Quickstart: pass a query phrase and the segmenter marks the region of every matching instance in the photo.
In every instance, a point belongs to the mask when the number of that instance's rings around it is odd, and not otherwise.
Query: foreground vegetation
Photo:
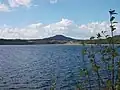
[[[115,43],[118,38],[114,36],[114,31],[116,30],[115,25],[117,22],[115,20],[115,16],[113,16],[117,14],[114,9],[109,11],[110,15],[110,23],[111,35],[107,35],[106,32],[108,31],[103,31],[100,33],[98,33],[96,37],[92,36],[90,39],[90,42],[92,42],[95,44],[92,44],[89,48],[85,46],[85,44],[83,41],[83,52],[82,50],[83,57],[84,66],[81,70],[81,77],[85,78],[84,79],[81,83],[78,83],[77,88],[79,90],[112,90],[120,90],[120,61],[119,46],[116,46]],[[106,38],[105,41],[106,41],[108,45],[106,45],[100,44],[105,40],[102,39],[103,37]],[[86,59],[85,61],[84,59],[87,58],[87,62],[88,60],[89,61],[89,65],[85,63]],[[96,39],[98,40],[95,40]]]

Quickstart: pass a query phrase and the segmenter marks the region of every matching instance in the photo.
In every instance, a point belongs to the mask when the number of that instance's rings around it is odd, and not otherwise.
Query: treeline
[[[82,44],[83,42],[87,44],[97,44],[95,43],[102,44],[107,44],[111,42],[111,37],[110,37],[106,39],[101,39],[97,40],[99,39],[89,40],[74,40],[76,39],[72,40],[57,40],[43,39],[33,39],[29,40],[15,39],[0,39],[0,45],[27,45],[42,44],[67,44],[65,43],[74,44]],[[116,35],[118,36],[114,36],[113,40],[115,44],[120,44],[120,35]]]
[[[14,39],[0,39],[0,45],[28,45],[41,44],[65,44],[67,41],[53,40],[44,40],[40,39],[32,40],[28,40]]]

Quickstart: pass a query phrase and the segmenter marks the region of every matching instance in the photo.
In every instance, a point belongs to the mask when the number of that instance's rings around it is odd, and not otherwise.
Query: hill
[[[34,44],[64,44],[70,41],[77,41],[75,39],[61,35],[57,35],[52,37],[41,39],[31,39],[27,40],[19,39],[0,39],[0,45],[26,45],[31,44],[29,45]]]
[[[75,39],[61,35],[57,35],[52,37],[42,39],[45,40],[54,40],[67,41],[71,41],[75,40]]]

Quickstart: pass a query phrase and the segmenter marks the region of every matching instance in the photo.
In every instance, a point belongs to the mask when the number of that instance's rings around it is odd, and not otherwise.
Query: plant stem
[[[98,69],[96,72],[97,76],[98,80],[97,78],[98,84],[99,90],[100,90],[101,87],[100,82],[100,77]],[[96,67],[97,65],[97,64],[95,60],[95,55],[97,54],[95,54],[93,46],[91,45],[92,50],[91,48],[92,52],[93,56],[94,54],[93,62]]]
[[[114,55],[113,57],[114,51],[114,42],[113,35],[113,31],[112,27],[111,26],[111,36],[113,37],[111,37],[112,47],[112,69],[113,67],[112,72],[112,90],[115,90],[114,85],[115,85],[114,80],[115,76],[114,75],[114,70],[115,72],[114,67],[114,63],[115,65],[114,59]],[[110,23],[113,27],[112,21],[110,21]],[[111,13],[110,15],[110,19],[112,17]]]
[[[90,89],[91,90],[92,90],[92,89],[90,81],[90,77],[89,72],[86,65],[85,60],[85,54],[83,52],[82,56],[83,64],[84,64],[84,68],[87,70],[88,74],[87,76]],[[83,51],[85,51],[85,46],[83,44]],[[84,43],[84,42],[83,41],[83,43]]]

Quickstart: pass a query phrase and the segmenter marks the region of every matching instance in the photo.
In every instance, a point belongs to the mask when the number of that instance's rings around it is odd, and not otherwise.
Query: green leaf
[[[115,18],[113,15],[110,19],[110,21],[113,21]]]
[[[96,37],[93,36],[89,38],[91,39],[89,40],[92,40]]]
[[[116,28],[112,28],[112,31],[116,30]]]
[[[114,25],[110,25],[111,28],[114,28],[116,26]]]
[[[111,10],[111,8],[109,12],[111,15],[116,12],[114,11],[116,10]]]
[[[119,14],[114,11],[116,10],[111,10],[109,11],[110,15],[117,14]]]
[[[111,80],[107,80],[106,83],[108,88],[109,88],[113,85],[112,84]]]
[[[77,84],[76,87],[78,90],[82,90],[82,85],[81,84]]]
[[[85,42],[83,41],[82,40],[82,45],[85,46]]]
[[[85,74],[84,69],[81,69],[80,72],[80,76],[85,76]]]
[[[93,65],[93,69],[96,73],[100,68],[100,66],[93,64],[92,67]]]
[[[85,74],[87,77],[88,75],[88,71],[86,69]]]
[[[51,87],[50,90],[55,90],[55,88],[53,87]]]
[[[120,61],[116,63],[118,64],[117,65],[120,67]]]
[[[109,53],[113,50],[110,48],[106,48],[105,51],[106,49],[106,53]]]
[[[102,34],[103,32],[103,34],[107,32],[108,31],[101,31]]]
[[[120,84],[116,85],[116,90],[120,90],[120,85],[118,85]]]
[[[56,81],[54,80],[52,80],[52,87],[51,85],[50,90],[55,90],[56,85]]]
[[[113,66],[111,65],[109,65],[108,68],[108,70],[112,71],[113,70]]]
[[[89,58],[95,58],[95,56],[96,55],[92,54],[87,57]]]
[[[114,52],[113,52],[112,56],[115,57],[119,56],[118,52],[116,51]]]
[[[114,14],[119,14],[117,13],[111,13]]]
[[[112,22],[115,23],[119,23],[117,22]]]
[[[107,38],[110,36],[108,35],[104,36]]]
[[[92,59],[91,57],[90,62],[93,63],[94,61],[93,57]]]
[[[84,49],[82,51],[83,56],[84,55],[88,52]]]
[[[97,35],[97,39],[98,38],[102,37],[100,33],[98,33]]]

